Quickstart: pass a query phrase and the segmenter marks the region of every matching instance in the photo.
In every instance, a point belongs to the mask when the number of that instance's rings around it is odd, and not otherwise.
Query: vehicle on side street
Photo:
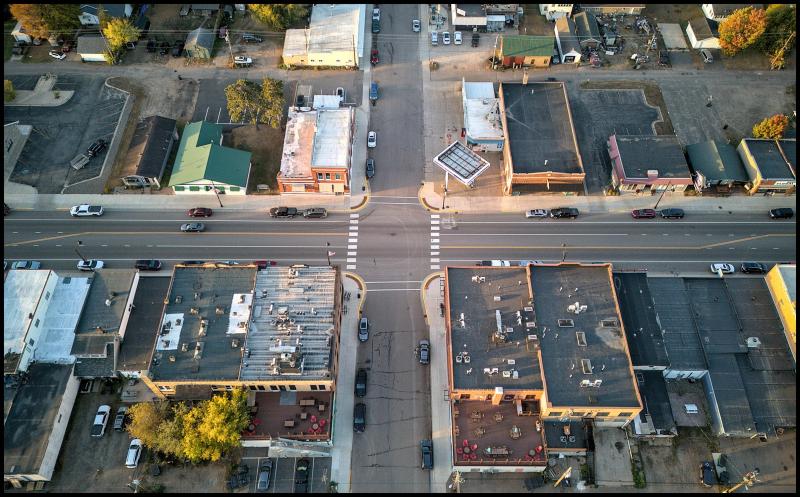
[[[710,271],[713,273],[719,273],[720,271],[724,274],[731,274],[735,273],[735,268],[732,264],[726,263],[715,263],[710,265]]]
[[[429,470],[433,469],[434,462],[433,459],[433,445],[432,440],[421,440],[420,445],[422,460],[421,468],[424,470]]]
[[[88,259],[90,260],[82,260],[77,263],[77,269],[84,271],[93,271],[97,269],[100,269],[104,267],[104,261],[98,260]]]
[[[326,208],[311,208],[303,210],[303,216],[306,218],[325,218],[328,214]]]
[[[577,218],[579,214],[578,209],[574,208],[556,208],[550,210],[550,218]]]
[[[480,38],[480,34],[476,31],[475,30],[472,34],[471,45],[473,47],[478,47],[479,45]]]
[[[703,486],[707,487],[711,487],[717,483],[712,463],[709,461],[704,461],[700,467],[700,482]]]
[[[172,49],[172,53],[171,53],[173,57],[180,57],[183,53],[185,47],[185,43],[183,41],[177,40],[176,40],[173,45]]]
[[[417,19],[413,19],[412,22],[412,31],[416,33],[419,33],[421,30],[421,25],[419,20]]]
[[[679,208],[669,208],[665,209],[662,209],[660,212],[661,217],[667,219],[680,219],[684,218],[685,214],[683,210]]]
[[[104,212],[103,206],[94,206],[86,204],[80,204],[82,205],[73,206],[70,210],[70,215],[74,217],[95,216],[102,216]]]
[[[767,272],[768,270],[766,265],[761,263],[755,262],[743,262],[741,265],[741,272],[749,274],[762,274]]]
[[[794,213],[793,209],[789,208],[777,208],[775,209],[771,209],[769,212],[770,217],[774,219],[789,219],[793,217]]]
[[[188,210],[187,214],[191,217],[208,217],[212,216],[213,212],[211,208],[197,207],[199,208],[193,208]]]
[[[295,469],[294,493],[308,493],[308,487],[309,469],[310,463],[308,459],[304,458],[297,461]]]
[[[135,263],[135,268],[141,271],[159,271],[162,267],[161,261],[157,260],[137,260]]]
[[[342,100],[342,102],[344,102],[346,97],[346,95],[345,91],[343,87],[337,87],[336,90],[336,95],[340,97]]]
[[[201,232],[205,230],[205,226],[204,223],[183,223],[180,228],[182,232]]]
[[[544,264],[544,261],[538,260],[521,260],[518,265],[522,267],[523,267],[530,265],[535,265]]]
[[[110,414],[111,408],[107,405],[101,405],[98,409],[94,418],[93,424],[91,430],[91,436],[98,438],[103,436]]]
[[[244,33],[242,36],[242,41],[245,43],[260,43],[264,40],[261,37],[250,33]]]
[[[355,432],[362,433],[365,431],[366,421],[366,407],[364,403],[359,403],[354,406],[353,423],[353,427]]]
[[[459,31],[455,31],[453,34],[453,41],[455,45],[461,45],[463,40],[462,39],[462,33]]]
[[[700,49],[700,54],[702,58],[705,63],[713,63],[714,59],[711,53],[708,49]]]
[[[288,207],[282,206],[280,207],[274,207],[270,209],[269,213],[270,217],[277,218],[294,218],[298,214],[298,210],[293,207]]]
[[[107,144],[104,139],[97,139],[93,144],[88,147],[87,152],[88,157],[95,157],[99,153],[105,148]]]
[[[371,159],[367,159],[366,166],[366,177],[367,179],[371,179],[375,174],[375,164],[374,159],[370,158]]]
[[[66,54],[60,51],[54,50],[49,50],[49,55],[54,58],[60,60],[62,60],[66,58]]]
[[[532,218],[544,218],[548,217],[548,211],[545,209],[532,209],[534,210],[529,210],[525,212],[525,217],[529,219]]]
[[[662,51],[659,51],[659,62],[658,62],[660,66],[670,66],[670,60],[668,52],[664,50],[660,50]]]
[[[419,360],[420,364],[426,365],[430,363],[430,342],[426,339],[422,339],[419,343]]]
[[[11,264],[11,269],[26,270],[35,270],[41,268],[41,263],[38,261],[33,261],[23,260],[21,261],[17,261]]]
[[[368,148],[375,148],[377,143],[377,135],[375,131],[369,131],[367,144]]]
[[[259,471],[257,480],[256,491],[259,492],[263,492],[267,491],[270,485],[270,482],[273,465],[273,461],[268,458],[261,460],[259,467]]]
[[[142,445],[141,440],[137,438],[131,441],[128,449],[126,460],[126,468],[133,469],[137,467],[141,455],[142,449]]]
[[[181,264],[186,265],[201,265],[205,264],[206,261],[198,260],[185,260],[187,261],[182,261]]]
[[[248,67],[252,66],[253,62],[253,59],[249,57],[243,56],[235,56],[234,59],[234,65],[238,67]]]
[[[124,431],[125,426],[127,423],[127,415],[128,407],[124,406],[120,406],[117,410],[113,425],[113,429],[116,431]]]
[[[654,209],[636,209],[631,211],[632,217],[636,219],[650,219],[655,218],[657,213]]]
[[[376,82],[372,82],[370,86],[369,100],[373,102],[373,106],[378,99],[379,99],[379,87],[377,83]]]
[[[494,260],[490,261],[490,266],[495,267],[507,267],[511,266],[510,261],[504,260]]]
[[[380,33],[380,21],[378,20],[373,19],[372,22],[372,27],[371,29],[373,34],[377,34]]]
[[[450,33],[447,31],[446,31],[442,33],[442,43],[445,45],[449,45],[450,43]]]
[[[373,8],[372,15],[372,20],[375,21],[380,21],[381,15],[380,9],[378,8]]]
[[[367,372],[365,368],[360,368],[357,372],[355,380],[355,395],[358,397],[365,397],[367,390]]]
[[[368,320],[365,316],[360,319],[359,325],[358,338],[360,342],[366,342],[369,338],[369,325]]]

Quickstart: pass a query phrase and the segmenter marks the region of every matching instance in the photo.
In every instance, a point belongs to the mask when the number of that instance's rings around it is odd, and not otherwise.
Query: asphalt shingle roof
[[[97,54],[104,53],[108,46],[102,36],[78,36],[77,51],[80,54]]]

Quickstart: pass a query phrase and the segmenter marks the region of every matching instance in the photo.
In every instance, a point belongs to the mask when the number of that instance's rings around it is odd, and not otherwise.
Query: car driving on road
[[[95,216],[102,216],[104,212],[103,206],[95,206],[87,204],[82,204],[74,206],[70,209],[70,215],[74,217]]]
[[[362,317],[359,323],[358,339],[362,342],[366,342],[369,337],[369,325],[367,317]]]
[[[721,271],[723,275],[724,274],[732,274],[736,271],[733,265],[728,263],[715,263],[710,265],[710,269],[712,273],[717,273]]]
[[[775,209],[771,209],[769,212],[770,217],[774,219],[788,219],[792,218],[794,213],[792,208],[777,208]]]
[[[295,217],[298,213],[297,209],[293,207],[286,207],[283,206],[279,207],[274,207],[270,209],[269,213],[270,217],[279,218],[291,218]]]
[[[421,25],[419,20],[417,19],[413,19],[412,22],[412,31],[416,33],[419,33],[421,30]]]
[[[191,217],[210,217],[213,212],[211,208],[197,207],[199,208],[193,208],[188,210],[187,214]]]
[[[93,271],[97,269],[100,269],[104,267],[104,262],[101,260],[82,260],[77,263],[77,269],[84,271]]]
[[[183,223],[180,228],[182,232],[200,232],[204,231],[205,227],[204,223]]]

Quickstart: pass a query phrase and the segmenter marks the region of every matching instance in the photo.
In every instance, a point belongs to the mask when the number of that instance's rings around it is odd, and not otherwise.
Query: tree
[[[128,413],[130,420],[127,430],[134,438],[139,438],[145,446],[154,447],[159,447],[159,430],[161,425],[164,421],[168,412],[168,405],[166,402],[156,403],[148,403],[135,404],[129,408]]]
[[[114,18],[109,21],[102,30],[111,51],[116,53],[121,50],[129,42],[138,41],[141,31],[135,27],[129,20]]]
[[[282,119],[284,102],[283,83],[281,80],[266,78],[262,81],[261,96],[265,103],[265,107],[263,117],[273,128],[278,128]]]
[[[11,14],[22,24],[29,35],[35,38],[46,38],[63,34],[70,33],[80,27],[79,17],[80,9],[78,4],[12,4],[10,8]]]
[[[766,10],[766,31],[759,40],[757,45],[766,55],[770,56],[771,65],[773,69],[782,69],[785,64],[784,58],[787,51],[791,50],[794,44],[796,36],[796,11],[794,6],[785,4],[770,4]]]
[[[182,443],[184,436],[183,425],[184,427],[184,418],[189,409],[184,403],[179,403],[173,406],[170,419],[164,419],[157,428],[157,438],[155,444],[156,449],[166,454],[171,454],[181,458],[185,457],[182,448]]]
[[[752,133],[755,138],[774,139],[779,139],[783,137],[784,132],[788,126],[789,120],[788,116],[781,114],[776,114],[763,120],[755,125],[753,128]]]
[[[284,30],[290,25],[307,16],[309,11],[303,4],[248,4],[248,9],[256,19],[274,29],[280,30]]]
[[[283,110],[283,85],[281,81],[265,77],[260,88],[255,82],[241,79],[225,88],[228,112],[234,121],[241,121],[246,117],[251,124],[255,124],[257,129],[259,123],[269,123],[275,128],[279,127]]]
[[[752,7],[745,8],[736,10],[719,24],[719,33],[720,45],[726,55],[734,55],[757,42],[764,33],[766,28],[766,12],[762,9],[755,9]]]
[[[188,411],[183,418],[183,429],[184,437],[182,441],[183,454],[193,462],[208,461],[216,461],[220,459],[223,453],[238,446],[240,439],[240,435],[249,422],[249,415],[246,404],[247,392],[243,389],[237,389],[229,394],[225,393],[202,403]]]
[[[16,97],[16,94],[13,85],[12,81],[8,80],[4,80],[4,101],[7,102],[13,101]]]

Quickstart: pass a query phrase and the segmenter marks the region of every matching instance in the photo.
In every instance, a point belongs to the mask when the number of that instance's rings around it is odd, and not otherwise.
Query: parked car
[[[367,179],[371,179],[375,174],[375,166],[374,159],[370,158],[371,159],[367,159],[366,166],[366,177]]]
[[[263,492],[267,491],[270,485],[270,479],[273,465],[273,461],[268,458],[261,460],[259,467],[259,472],[257,482],[256,490],[259,492]]]
[[[172,56],[175,57],[180,57],[183,53],[184,47],[185,49],[185,45],[184,41],[176,40],[173,45],[172,50]]]
[[[353,423],[354,431],[361,433],[365,431],[366,421],[366,407],[364,403],[359,403],[354,406]]]
[[[529,210],[525,212],[525,217],[529,219],[532,218],[544,218],[548,217],[548,211],[545,209],[532,209],[534,210]]]
[[[82,205],[73,206],[70,210],[70,215],[74,217],[95,216],[102,216],[104,212],[103,206],[94,206],[86,204],[80,204]]]
[[[523,267],[530,265],[535,265],[544,264],[544,261],[538,260],[520,260],[518,266]]]
[[[462,43],[462,33],[459,31],[455,31],[453,34],[453,41],[455,45],[461,45]]]
[[[510,261],[504,260],[492,260],[490,263],[492,267],[510,267]]]
[[[155,53],[157,49],[156,46],[156,41],[151,39],[147,42],[146,50],[151,53]]]
[[[716,484],[716,478],[714,473],[714,469],[712,463],[708,461],[704,461],[700,467],[700,483],[706,487],[710,487]]]
[[[253,60],[252,58],[244,56],[235,56],[234,59],[234,65],[238,67],[248,67],[252,66]]]
[[[11,269],[28,270],[28,269],[33,270],[39,269],[41,267],[41,263],[38,261],[33,261],[24,260],[20,261],[17,261],[11,264]]]
[[[471,46],[473,47],[477,47],[479,46],[480,34],[477,32],[473,32],[472,35]]]
[[[295,482],[294,493],[308,493],[308,480],[309,466],[310,464],[308,459],[303,458],[297,461],[295,469]]]
[[[374,148],[376,147],[377,139],[377,135],[375,131],[369,131],[367,144],[368,148]]]
[[[430,342],[426,339],[422,339],[419,343],[419,360],[420,364],[426,365],[430,363]]]
[[[733,265],[728,263],[715,263],[710,265],[710,271],[713,273],[719,273],[720,271],[724,274],[732,274],[736,271]]]
[[[443,32],[442,33],[442,43],[445,45],[449,45],[450,43],[450,33],[447,31]]]
[[[182,261],[181,264],[186,265],[201,265],[205,264],[205,261],[199,260],[185,260],[187,261]]]
[[[170,49],[170,45],[168,41],[163,41],[160,45],[159,54],[162,55],[166,55],[168,54]]]
[[[777,208],[775,209],[771,209],[769,212],[770,217],[774,219],[789,219],[793,217],[794,213],[793,209],[789,208]]]
[[[372,20],[375,21],[380,21],[381,13],[379,8],[373,8],[372,16]]]
[[[327,210],[324,208],[310,208],[303,211],[303,216],[306,218],[323,218],[327,217]]]
[[[378,49],[373,49],[372,48],[371,53],[370,61],[372,65],[375,65],[379,63],[379,53]]]
[[[432,440],[421,440],[420,445],[422,460],[421,468],[425,470],[431,470],[433,467],[433,445]]]
[[[131,441],[128,450],[126,460],[126,467],[130,469],[136,468],[142,451],[142,445],[141,440],[137,438]]]
[[[685,214],[683,210],[678,208],[669,208],[665,209],[662,209],[660,212],[661,217],[667,219],[680,219],[684,218]]]
[[[71,52],[72,49],[74,45],[74,42],[70,40],[66,40],[61,47],[61,52],[65,54]]]
[[[97,139],[93,144],[88,147],[87,152],[87,156],[94,157],[105,148],[107,143],[104,139]]]
[[[355,395],[358,397],[365,397],[367,390],[367,372],[365,368],[360,368],[357,372],[355,380]]]
[[[114,431],[123,431],[127,422],[127,415],[128,407],[124,406],[120,406],[117,410],[113,425]]]
[[[193,208],[188,210],[187,214],[191,217],[210,217],[213,213],[212,208],[197,207],[199,208]]]
[[[204,223],[200,223],[194,222],[196,223],[186,223],[182,224],[180,228],[182,232],[200,232],[204,231],[205,227]]]
[[[752,274],[750,273],[762,274],[767,272],[767,267],[765,264],[754,262],[743,262],[741,265],[741,271],[744,273]]]
[[[276,261],[272,260],[257,260],[252,263],[256,265],[258,269],[265,269],[270,266],[274,266],[277,265]]]
[[[668,52],[664,50],[660,50],[662,51],[659,51],[659,65],[664,66],[669,66],[670,64],[670,60]]]
[[[369,337],[369,325],[368,320],[365,316],[360,319],[359,325],[358,338],[361,342],[366,342]]]
[[[162,267],[161,261],[157,260],[137,260],[135,263],[135,268],[142,271],[159,271]]]
[[[66,54],[60,51],[54,50],[49,50],[49,55],[54,58],[60,60],[62,60],[66,58]]]
[[[77,269],[84,271],[93,271],[97,269],[100,269],[104,267],[104,261],[98,260],[88,259],[90,260],[82,260],[77,263]]]
[[[419,20],[417,19],[413,19],[412,22],[412,31],[418,33],[421,31],[421,25]]]
[[[431,39],[431,43],[433,46],[437,46],[438,44],[438,32],[436,31],[431,31],[430,33]]]
[[[337,87],[336,90],[336,95],[341,98],[342,102],[344,102],[346,97],[346,95],[345,91],[343,87]]]
[[[574,208],[555,208],[550,211],[550,218],[577,218],[579,214],[578,209]]]
[[[242,41],[245,43],[260,43],[264,40],[261,37],[250,33],[244,33],[242,36]]]
[[[705,63],[713,63],[713,57],[711,53],[708,49],[700,49],[700,54],[702,58]]]
[[[270,209],[269,213],[270,217],[279,218],[291,218],[295,217],[298,213],[297,209],[293,207],[274,207]]]
[[[101,405],[98,409],[94,418],[93,424],[91,430],[91,437],[102,437],[104,433],[110,414],[111,408],[107,405]]]
[[[636,219],[650,219],[656,217],[656,211],[653,209],[636,209],[631,211],[632,217]]]

